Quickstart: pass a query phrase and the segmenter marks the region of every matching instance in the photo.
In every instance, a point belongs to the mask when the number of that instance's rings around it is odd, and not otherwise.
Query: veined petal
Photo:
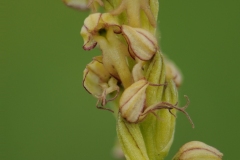
[[[63,1],[66,5],[75,9],[82,10],[87,10],[88,8],[88,1],[86,0],[63,0]]]
[[[142,60],[150,60],[157,51],[158,50],[157,41],[155,37],[149,32],[143,29],[137,28],[133,28],[129,26],[123,25],[122,28],[122,33],[126,39],[128,43],[129,47],[130,53],[134,58],[137,57]]]

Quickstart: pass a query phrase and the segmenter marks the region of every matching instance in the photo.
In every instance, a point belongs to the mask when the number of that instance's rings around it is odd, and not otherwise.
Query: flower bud
[[[196,141],[191,141],[193,142],[189,142],[182,146],[178,152],[174,157],[173,160],[221,160],[223,155],[222,153],[213,147],[210,146],[202,142]]]
[[[120,108],[119,112],[121,113],[122,117],[126,119],[129,122],[134,123],[138,122],[139,117],[141,114],[143,110],[145,104],[146,94],[145,92],[147,87],[148,87],[148,82],[144,79],[143,79],[134,83],[124,91],[120,99]]]
[[[182,83],[182,75],[180,71],[175,64],[171,61],[167,59],[165,59],[166,69],[166,78],[169,79],[173,79],[177,87],[181,87],[180,86]]]
[[[129,26],[123,25],[122,28],[122,33],[124,36],[127,42],[128,42],[129,48],[130,53],[133,58],[137,57],[138,58],[145,61],[148,60],[150,60],[157,51],[158,49],[157,41],[155,37],[149,32],[143,29],[139,28],[134,28]]]
[[[146,106],[145,102],[146,100],[146,90],[149,85],[152,85],[156,87],[159,86],[166,85],[164,84],[152,84],[145,80],[146,79],[141,79],[134,83],[124,91],[120,99],[120,108],[119,112],[121,113],[122,117],[126,119],[128,122],[132,123],[136,123],[143,120],[146,116],[148,113],[152,113],[156,115],[154,111],[161,109],[168,109],[170,113],[174,115],[171,111],[172,109],[176,109],[184,113],[189,117],[185,109],[188,105],[187,103],[186,107],[180,108],[175,105],[165,102],[159,102],[155,104],[150,106]]]

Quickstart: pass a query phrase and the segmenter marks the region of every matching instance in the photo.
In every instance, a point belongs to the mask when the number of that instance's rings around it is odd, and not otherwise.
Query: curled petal
[[[84,42],[83,49],[86,50],[90,50],[94,48],[96,48],[94,47],[98,44],[97,43],[93,38],[91,34],[90,34],[85,26],[83,26],[80,33],[83,38]]]
[[[120,99],[120,110],[119,110],[123,118],[125,118],[128,122],[133,123],[139,122],[138,121],[139,117],[143,111],[145,105],[146,93],[145,94],[146,89],[148,86],[148,82],[144,79],[143,79],[134,83],[124,91]]]
[[[131,56],[134,58],[136,57],[142,60],[147,61],[145,60],[150,60],[157,51],[158,50],[157,41],[155,37],[149,32],[143,29],[137,28],[133,28],[129,26],[123,25],[122,28],[122,33],[126,39],[128,43]]]
[[[88,3],[87,0],[63,0],[63,1],[66,5],[75,9],[82,10],[86,10],[90,7],[88,7]]]

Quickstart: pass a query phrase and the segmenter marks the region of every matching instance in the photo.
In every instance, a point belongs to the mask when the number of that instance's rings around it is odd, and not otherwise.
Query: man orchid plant
[[[83,49],[88,50],[96,48],[100,48],[102,54],[94,58],[86,67],[83,74],[83,85],[85,89],[97,99],[97,108],[115,112],[116,116],[117,130],[118,140],[124,155],[127,160],[161,160],[166,157],[172,144],[174,137],[176,118],[176,112],[179,111],[185,114],[194,129],[194,125],[186,110],[189,104],[189,100],[186,95],[187,103],[184,107],[178,107],[178,89],[182,82],[182,77],[180,71],[172,61],[163,56],[156,37],[158,12],[159,8],[158,0],[63,0],[66,5],[79,10],[85,10],[90,9],[91,13],[85,20],[80,33],[84,40]],[[222,159],[222,154],[216,149],[201,142],[193,141],[184,145],[174,157],[173,160],[190,160],[195,159],[214,160],[218,160]],[[105,106],[112,100],[111,107]],[[105,12],[100,13],[100,9]]]

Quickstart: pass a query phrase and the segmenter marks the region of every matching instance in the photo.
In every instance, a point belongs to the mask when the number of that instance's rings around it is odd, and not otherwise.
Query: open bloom
[[[111,14],[107,13],[102,14],[100,13],[95,13],[86,18],[84,22],[84,25],[81,30],[81,34],[84,40],[83,48],[86,50],[90,50],[94,48],[98,43],[102,53],[103,58],[102,61],[104,66],[109,73],[114,77],[118,79],[122,83],[125,88],[129,87],[133,82],[132,76],[129,64],[127,63],[126,59],[129,59],[130,55],[134,59],[138,58],[145,61],[150,60],[157,51],[157,40],[152,34],[145,30],[139,28],[135,28],[125,25],[120,25],[117,21]]]
[[[84,87],[87,91],[98,99],[97,106],[98,108],[105,109],[107,109],[102,106],[105,106],[108,101],[110,101],[111,100],[106,100],[108,94],[117,91],[116,95],[112,100],[117,96],[119,92],[119,88],[117,84],[119,82],[107,72],[102,63],[102,58],[100,55],[99,57],[95,57],[92,62],[89,63],[84,71],[83,85]],[[99,105],[100,102],[100,107]]]

